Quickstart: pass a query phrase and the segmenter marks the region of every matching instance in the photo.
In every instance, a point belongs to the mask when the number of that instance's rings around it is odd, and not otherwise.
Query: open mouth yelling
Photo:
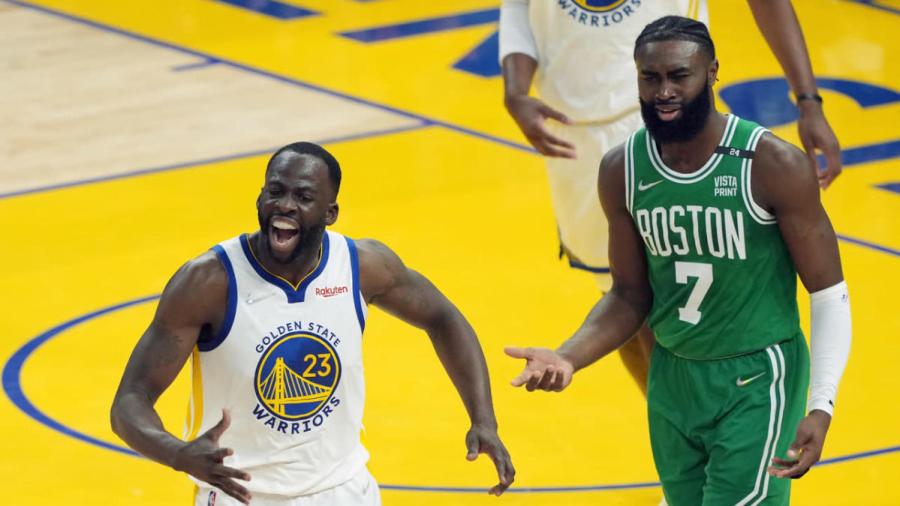
[[[268,234],[270,250],[278,256],[282,257],[286,257],[292,253],[296,247],[299,241],[299,225],[295,220],[285,217],[275,217],[270,220],[270,225]]]
[[[681,109],[680,105],[656,105],[655,109],[656,109],[658,117],[663,121],[671,121],[677,118],[681,114]]]

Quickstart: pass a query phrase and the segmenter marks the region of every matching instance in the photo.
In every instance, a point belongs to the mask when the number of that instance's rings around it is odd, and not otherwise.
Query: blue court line
[[[273,153],[280,146],[274,146],[268,148],[184,162],[156,167],[139,169],[116,174],[100,176],[43,186],[24,189],[0,194],[0,200],[8,198],[60,189],[140,176],[157,173],[191,168],[212,163],[228,161]],[[324,139],[313,141],[325,145],[410,131],[425,128],[432,125],[423,122],[412,125]]]
[[[79,23],[101,30],[114,33],[149,44],[192,55],[205,59],[212,59],[230,67],[263,76],[288,84],[301,87],[405,117],[418,120],[426,124],[438,126],[460,133],[522,151],[536,154],[535,150],[529,145],[522,144],[457,125],[358,97],[310,83],[246,65],[215,57],[211,55],[104,24],[63,12],[32,4],[19,0],[1,0],[8,3],[31,9]],[[896,140],[884,143],[848,149],[852,154],[846,165],[881,159],[870,155],[870,150],[880,156],[892,157],[900,156]]]
[[[568,257],[568,263],[571,268],[577,269],[589,272],[596,274],[610,274],[610,267],[598,267],[590,266],[574,260]]]
[[[888,254],[896,257],[900,257],[900,250],[852,237],[841,234],[835,234],[839,240],[868,248]]]
[[[213,0],[215,1],[255,13],[263,15],[280,20],[289,20],[318,14],[314,11],[298,7],[275,0]]]
[[[843,165],[848,166],[893,158],[900,156],[900,140],[894,140],[879,143],[853,147],[842,150],[841,155],[841,160]],[[823,163],[824,157],[820,157],[820,164]]]
[[[900,445],[874,450],[854,453],[842,456],[825,459],[817,463],[816,466],[821,466],[828,465],[854,460],[887,454],[891,453],[900,452]]]
[[[886,12],[897,15],[900,15],[900,10],[894,8],[887,5],[882,4],[877,0],[848,0],[851,2],[863,5],[869,7],[885,11]]]
[[[172,70],[175,72],[179,72],[201,68],[221,63],[218,59],[212,58],[206,58],[201,61],[173,67]]]
[[[29,341],[12,355],[5,365],[2,372],[2,381],[4,391],[12,403],[27,415],[42,424],[56,431],[79,440],[110,450],[135,456],[139,455],[130,449],[98,439],[68,427],[50,417],[38,409],[27,397],[21,387],[20,379],[22,367],[31,354],[50,339],[63,332],[80,324],[106,314],[125,308],[158,299],[159,295],[144,297],[98,310],[65,322],[37,336]]]
[[[510,487],[505,494],[524,493],[563,493],[639,489],[660,487],[661,482],[637,482],[635,483],[628,483],[604,485],[595,485],[552,487]],[[469,487],[439,487],[384,484],[379,483],[379,489],[414,492],[438,492],[467,494],[472,493],[485,494],[489,488]]]
[[[391,106],[379,103],[296,79],[284,76],[268,71],[220,58],[198,51],[163,41],[60,11],[18,0],[2,0],[8,3],[31,9],[113,33],[153,45],[196,56],[202,58],[213,58],[230,67],[270,78],[277,81],[315,91],[405,117],[418,120],[428,124],[442,127],[454,131],[523,151],[536,153],[532,147],[468,128],[413,113]]]
[[[274,73],[212,56],[208,54],[169,43],[63,12],[32,4],[19,0],[2,0],[8,3],[35,10],[105,31],[115,33],[138,41],[207,59],[216,59],[225,65],[259,75],[265,76],[278,81],[308,89],[399,115],[408,118],[415,119],[426,125],[433,125],[530,153],[537,153],[532,147],[456,125],[382,104]],[[64,183],[60,185],[53,185],[40,189],[25,190],[0,195],[0,199],[18,195],[62,187],[95,182],[106,180],[108,178],[102,177],[80,182]],[[872,145],[863,148],[880,150],[883,144],[889,145],[888,153],[897,148],[896,141]],[[861,245],[869,245],[881,251],[892,252],[896,250],[860,241],[855,243]],[[855,160],[873,161],[857,151],[854,159],[846,164],[859,163]],[[118,176],[109,176],[114,179]],[[900,154],[895,152],[893,156]]]
[[[495,8],[486,9],[426,19],[359,30],[340,32],[341,36],[362,42],[369,43],[421,35],[479,25],[499,22],[499,9]]]
[[[28,341],[7,360],[2,372],[3,389],[10,401],[20,410],[32,419],[53,430],[81,441],[112,451],[141,458],[139,454],[126,447],[98,439],[67,426],[44,413],[28,399],[21,386],[21,374],[24,364],[33,353],[49,340],[81,324],[122,309],[157,300],[161,295],[157,294],[135,299],[96,310],[62,323],[42,333]],[[509,489],[507,493],[548,493],[601,491],[648,488],[659,487],[659,482],[638,482],[634,483],[547,487],[514,487]],[[431,486],[421,486],[390,484],[378,484],[381,488],[389,490],[419,492],[484,493],[489,489],[474,487]],[[866,451],[825,459],[815,465],[826,465],[900,452],[900,446],[892,446],[884,448]]]
[[[526,145],[450,123],[407,111],[296,79],[287,77],[254,67],[215,57],[205,53],[97,22],[71,14],[32,4],[19,0],[1,0],[8,3],[35,10],[93,27],[97,29],[114,33],[149,44],[192,55],[205,59],[211,59],[234,68],[270,78],[285,83],[301,87],[402,116],[471,136],[530,153],[537,153],[530,145]],[[851,152],[850,159],[843,163],[848,165],[881,159],[876,156],[895,157],[900,155],[899,140],[844,150]],[[876,153],[875,157],[870,153]]]

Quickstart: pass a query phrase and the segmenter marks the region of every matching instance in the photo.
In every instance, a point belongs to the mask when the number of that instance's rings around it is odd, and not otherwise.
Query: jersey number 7
[[[675,261],[675,272],[676,282],[680,284],[687,284],[689,277],[698,278],[689,296],[686,303],[683,307],[678,308],[679,315],[679,319],[688,323],[696,325],[701,319],[702,313],[698,310],[713,281],[713,274],[712,265],[708,263],[687,262]]]

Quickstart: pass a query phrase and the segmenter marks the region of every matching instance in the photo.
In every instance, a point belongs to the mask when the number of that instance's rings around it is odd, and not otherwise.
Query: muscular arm
[[[115,396],[110,416],[113,431],[130,446],[143,455],[159,463],[190,474],[217,487],[244,503],[249,503],[250,495],[246,489],[235,482],[233,478],[249,480],[249,474],[222,465],[224,458],[232,453],[230,449],[218,447],[218,440],[229,424],[228,413],[223,413],[222,421],[193,441],[185,442],[166,431],[154,407],[158,398],[172,383],[197,343],[201,332],[216,332],[223,319],[226,305],[227,274],[214,253],[209,252],[183,266],[171,279],[164,290],[153,320],[137,344],[129,360]]]
[[[777,218],[780,231],[801,280],[811,295],[811,382],[810,412],[800,423],[786,456],[773,458],[769,473],[775,476],[797,478],[803,476],[820,457],[831,418],[831,406],[822,403],[832,400],[849,354],[851,334],[849,302],[842,272],[836,237],[827,215],[821,204],[815,178],[805,166],[805,157],[795,148],[767,133],[758,144],[751,179],[751,190],[755,200]]]
[[[610,239],[609,254],[612,282],[612,288],[594,307],[574,335],[558,348],[557,353],[572,364],[575,371],[589,365],[624,344],[640,327],[649,311],[652,301],[652,294],[647,276],[646,259],[641,240],[626,206],[624,179],[624,148],[620,146],[606,154],[601,162],[598,182],[601,203],[609,224],[609,235]]]
[[[795,95],[817,93],[817,87],[802,31],[790,0],[747,0],[757,25],[783,70],[791,88]],[[802,144],[813,167],[819,166],[814,156],[817,148],[825,154],[827,166],[825,171],[818,175],[820,185],[825,189],[841,172],[840,146],[823,112],[822,104],[814,100],[802,100],[797,103],[800,114],[798,130]]]
[[[474,331],[461,313],[432,283],[419,273],[407,268],[396,254],[380,242],[372,240],[358,240],[361,291],[367,301],[408,323],[427,332],[438,356],[460,396],[467,411],[473,428],[467,436],[468,457],[473,460],[480,451],[487,452],[494,459],[501,483],[491,491],[498,495],[512,483],[514,472],[508,454],[496,434],[497,424],[493,409],[488,371],[483,353]]]
[[[591,364],[623,345],[641,327],[652,304],[652,294],[646,271],[646,260],[641,240],[626,206],[624,183],[624,147],[619,146],[606,154],[601,162],[598,182],[601,203],[609,225],[609,237],[613,238],[609,247],[610,268],[613,281],[612,288],[592,309],[578,330],[555,351],[544,348],[509,347],[505,350],[508,355],[526,360],[525,369],[511,382],[514,387],[525,385],[527,390],[561,391],[570,383],[574,372]]]
[[[815,177],[806,168],[806,160],[801,152],[789,144],[769,134],[765,134],[757,147],[752,174],[752,192],[756,201],[776,217],[783,238],[789,250],[796,269],[806,289],[811,293],[830,287],[842,281],[843,277],[835,232],[821,203]]]
[[[174,467],[177,450],[185,443],[167,432],[154,409],[155,402],[176,377],[196,344],[202,327],[214,321],[217,327],[225,307],[227,279],[223,268],[214,253],[210,252],[184,265],[172,278],[164,289],[154,318],[136,346],[128,362],[113,403],[111,419],[113,429],[123,440],[140,453],[164,465]]]

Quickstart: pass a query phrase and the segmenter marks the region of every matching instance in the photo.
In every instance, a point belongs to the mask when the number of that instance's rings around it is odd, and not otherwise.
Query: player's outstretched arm
[[[798,98],[797,105],[800,115],[798,122],[798,133],[811,167],[815,169],[819,184],[822,188],[827,188],[842,171],[840,145],[825,116],[801,28],[790,0],[747,0],[757,25],[785,73],[791,89]],[[819,168],[816,158],[817,149],[824,154],[826,165],[824,169]]]
[[[491,494],[499,495],[509,487],[514,479],[515,471],[508,452],[497,434],[497,423],[493,409],[488,371],[482,350],[474,331],[461,313],[432,283],[419,273],[406,267],[397,255],[382,243],[374,240],[359,240],[358,245],[361,289],[366,301],[427,332],[438,356],[462,399],[471,421],[471,427],[466,436],[467,458],[473,461],[479,453],[487,453],[495,464],[500,482],[489,490]]]
[[[645,256],[641,240],[626,206],[624,178],[624,148],[620,146],[606,154],[600,164],[599,186],[600,200],[608,221],[610,242],[609,253],[611,272],[613,281],[612,288],[592,309],[577,331],[555,351],[541,348],[507,348],[507,355],[526,359],[526,365],[522,373],[512,381],[513,386],[525,385],[528,390],[560,391],[568,385],[574,372],[593,363],[621,346],[639,329],[649,311],[652,301],[652,294],[647,277]]]
[[[194,441],[185,442],[166,431],[154,407],[159,396],[168,388],[179,372],[196,344],[201,331],[211,332],[216,330],[223,318],[226,305],[227,275],[213,252],[209,252],[183,266],[171,279],[164,290],[153,320],[133,350],[115,396],[110,416],[113,431],[136,451],[157,462],[192,475],[219,488],[244,503],[249,503],[250,493],[233,479],[249,480],[247,473],[222,465],[224,457],[231,455],[232,450],[218,447],[218,439],[228,426],[230,418],[226,412],[219,423]]]
[[[775,457],[769,472],[774,476],[785,478],[799,478],[820,458],[833,411],[834,397],[849,354],[851,331],[849,299],[843,277],[836,236],[820,200],[816,178],[809,170],[805,156],[797,148],[766,133],[760,141],[752,167],[751,190],[755,201],[777,219],[780,232],[790,252],[792,260],[801,280],[811,295],[811,388],[807,416],[802,420],[786,457]]]

